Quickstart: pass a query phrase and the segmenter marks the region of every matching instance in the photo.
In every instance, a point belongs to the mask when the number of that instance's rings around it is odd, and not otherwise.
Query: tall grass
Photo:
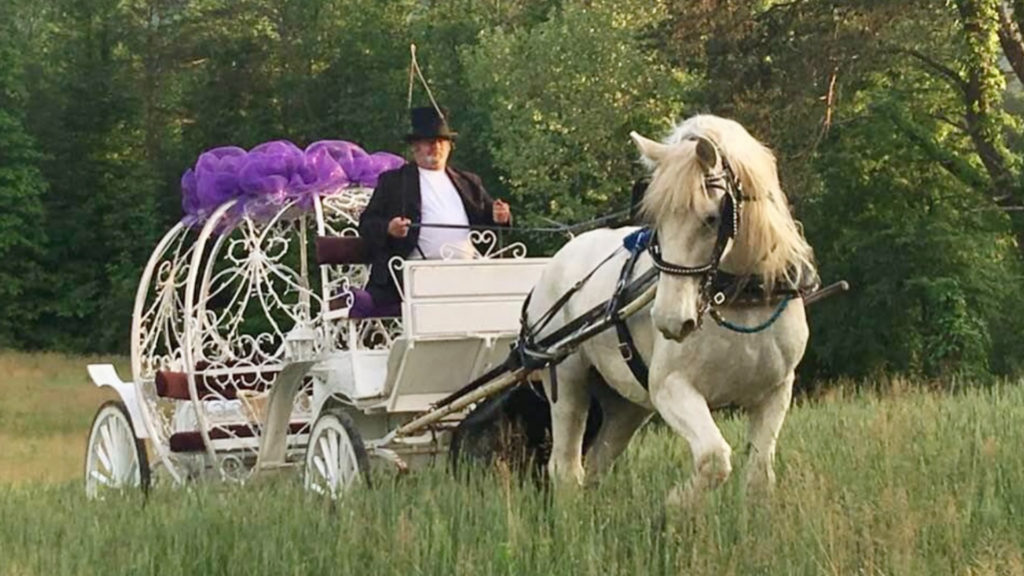
[[[846,394],[795,406],[783,430],[777,464],[778,486],[770,501],[750,501],[742,491],[743,450],[737,449],[735,476],[696,513],[664,519],[663,498],[670,487],[690,473],[686,444],[661,426],[643,431],[603,483],[579,495],[552,501],[544,492],[494,469],[457,482],[440,465],[399,477],[378,475],[374,488],[357,490],[335,505],[304,495],[295,477],[280,477],[243,486],[207,484],[180,489],[158,486],[146,500],[139,493],[102,502],[86,502],[79,483],[0,485],[0,574],[473,574],[1024,574],[1024,388],[1010,385],[949,395],[913,391],[890,394]],[[730,416],[720,422],[733,446],[742,447],[745,421]]]
[[[122,378],[130,379],[130,369],[126,359],[118,357],[88,357],[51,353],[25,353],[0,350],[0,482],[63,481],[82,475],[86,437],[92,417],[103,400],[116,397],[115,393],[95,387],[87,375],[86,366],[91,363],[115,363]]]

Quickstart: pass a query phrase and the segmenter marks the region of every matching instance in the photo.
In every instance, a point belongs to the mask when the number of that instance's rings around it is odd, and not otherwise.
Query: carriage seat
[[[243,368],[224,368],[213,371],[208,362],[199,361],[195,369],[196,393],[199,400],[237,400],[241,391],[263,392],[269,388],[268,382],[272,383],[280,371],[276,368],[247,367]],[[154,386],[157,397],[175,400],[191,400],[193,397],[189,389],[188,374],[184,372],[168,370],[158,370],[155,375]]]
[[[536,283],[548,262],[548,258],[525,258],[521,259],[435,260],[415,260],[406,262],[404,272],[405,299],[403,312],[407,335],[416,340],[461,338],[476,336],[517,334],[519,330],[521,311],[524,299]]]
[[[258,428],[255,424],[265,419],[262,414],[247,412],[242,396],[247,393],[265,394],[276,378],[280,370],[276,367],[236,366],[222,366],[215,369],[208,361],[198,361],[195,366],[196,398],[212,405],[219,404],[222,411],[239,421],[221,423],[207,430],[212,443],[258,442]],[[169,370],[158,370],[155,375],[155,392],[158,397],[171,400],[186,401],[193,399],[189,386],[188,373]],[[174,431],[168,438],[170,451],[176,453],[204,451],[206,447],[200,431],[193,429],[197,423],[193,420],[188,429]],[[308,431],[309,423],[305,418],[289,422],[288,435],[295,435]],[[312,380],[306,377],[304,394],[310,395]]]
[[[370,264],[364,240],[357,236],[318,236],[315,241],[316,258],[319,265],[345,265]]]
[[[388,394],[387,409],[391,412],[414,412],[424,409],[506,359],[511,344],[519,332],[522,307],[527,295],[539,279],[549,260],[545,258],[518,259],[432,260],[407,260],[404,270],[403,335],[392,347],[384,390]]]
[[[317,264],[321,266],[336,265],[346,266],[369,265],[369,259],[364,240],[357,236],[317,236],[315,244]],[[397,305],[390,309],[374,310],[372,300],[367,292],[360,287],[351,287],[349,292],[332,295],[328,303],[328,307],[331,312],[342,310],[361,311],[358,315],[352,314],[348,317],[355,319],[375,317],[392,317],[400,315],[400,309]]]

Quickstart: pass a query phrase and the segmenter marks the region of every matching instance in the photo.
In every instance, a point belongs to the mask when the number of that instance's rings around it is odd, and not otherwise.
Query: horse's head
[[[740,192],[738,182],[716,145],[704,136],[697,136],[672,145],[658,143],[632,132],[633,138],[642,155],[654,169],[653,178],[644,199],[643,210],[652,224],[655,233],[650,255],[661,272],[652,312],[653,321],[660,332],[667,338],[679,341],[700,326],[702,316],[710,304],[709,284],[722,259],[730,249],[737,230]]]

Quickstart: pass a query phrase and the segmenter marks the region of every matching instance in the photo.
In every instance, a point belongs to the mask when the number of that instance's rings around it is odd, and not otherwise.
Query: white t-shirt
[[[421,222],[425,224],[445,224],[468,225],[469,221],[459,193],[444,170],[430,170],[418,167],[421,196]],[[425,259],[467,259],[473,257],[474,250],[470,241],[468,229],[423,227],[420,231],[418,246],[420,250],[413,252],[412,257],[419,257],[421,252]]]

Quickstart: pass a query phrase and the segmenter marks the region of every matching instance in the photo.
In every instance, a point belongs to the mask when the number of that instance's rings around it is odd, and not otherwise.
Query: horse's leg
[[[592,374],[591,389],[600,404],[602,413],[602,423],[586,455],[585,462],[587,483],[596,483],[628,445],[637,429],[651,417],[651,411],[624,398],[607,385],[599,374]]]
[[[557,394],[553,392],[549,376],[546,371],[543,378],[548,399],[555,399],[551,404],[552,447],[548,468],[549,475],[556,484],[577,487],[582,486],[584,479],[584,471],[582,461],[582,446],[590,400],[587,388],[587,370],[581,355],[575,353],[557,366]]]
[[[731,474],[731,449],[715,423],[705,399],[687,379],[678,372],[672,372],[662,383],[652,390],[652,402],[667,424],[686,439],[690,447],[694,464],[694,472],[685,486],[675,486],[668,498],[668,505],[687,506],[695,502],[706,493],[720,486]]]
[[[774,466],[774,457],[778,436],[791,403],[794,374],[790,373],[782,383],[773,389],[755,406],[749,410],[749,418],[748,441],[750,449],[745,481],[748,492],[752,493],[763,492],[770,492],[775,482]]]

